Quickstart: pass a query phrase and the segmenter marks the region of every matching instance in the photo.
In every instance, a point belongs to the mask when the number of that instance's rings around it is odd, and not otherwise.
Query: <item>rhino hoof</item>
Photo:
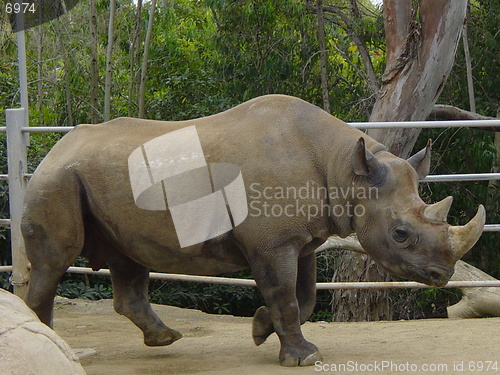
[[[281,366],[288,367],[306,366],[310,366],[314,365],[317,361],[322,361],[323,359],[322,355],[318,352],[316,352],[309,355],[305,358],[301,360],[301,359],[296,357],[289,354],[285,354],[284,358],[280,361]]]
[[[322,362],[323,358],[321,354],[320,354],[318,350],[317,352],[311,354],[301,361],[300,361],[299,365],[302,366],[311,366],[315,364],[317,361]]]
[[[257,310],[253,317],[252,332],[254,343],[258,346],[265,342],[269,335],[271,335],[274,331],[274,327],[270,317],[268,308],[264,306],[260,306]]]
[[[144,340],[145,345],[150,346],[165,346],[169,345],[183,337],[183,335],[179,332],[173,329],[164,331],[159,334],[153,334],[145,335]]]
[[[292,348],[290,347],[286,348],[282,348],[280,355],[280,364],[285,367],[308,366],[313,366],[317,361],[322,361],[323,357],[318,350],[317,347],[310,343],[306,342],[302,345],[297,347]]]

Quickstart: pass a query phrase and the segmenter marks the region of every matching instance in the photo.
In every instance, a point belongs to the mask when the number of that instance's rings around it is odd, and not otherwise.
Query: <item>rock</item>
[[[0,288],[0,374],[5,375],[82,375],[86,374],[79,362],[78,358],[67,344],[52,329],[40,322],[36,315],[30,310],[20,298]]]

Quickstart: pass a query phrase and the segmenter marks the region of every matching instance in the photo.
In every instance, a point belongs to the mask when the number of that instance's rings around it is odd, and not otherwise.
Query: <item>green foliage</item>
[[[107,299],[112,298],[112,289],[108,286],[101,284],[96,284],[92,287],[87,286],[84,282],[77,282],[66,280],[59,284],[57,288],[57,295],[68,298],[72,299],[77,298],[92,300]]]
[[[166,304],[180,307],[195,308],[208,313],[221,314],[231,314],[239,316],[252,316],[255,310],[264,303],[260,294],[256,288],[210,284],[203,284],[183,282],[152,280],[150,287],[150,300],[155,303]],[[250,278],[250,273],[247,271],[234,274],[228,274],[227,277]]]
[[[327,322],[332,322],[333,318],[333,313],[330,308],[329,310],[319,310],[314,312],[309,319],[309,321],[314,322],[324,321]]]
[[[406,319],[443,318],[447,317],[446,307],[460,302],[461,291],[457,289],[442,289],[432,288],[430,289],[421,289],[415,290],[399,289],[391,291],[390,295],[393,302],[392,306],[393,310],[393,320]]]

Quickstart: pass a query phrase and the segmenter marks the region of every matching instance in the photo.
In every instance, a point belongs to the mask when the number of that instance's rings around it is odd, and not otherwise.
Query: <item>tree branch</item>
[[[474,112],[467,111],[451,105],[435,104],[427,120],[486,120],[495,119],[494,117],[484,116]],[[500,126],[493,126],[491,127],[482,127],[477,129],[489,131],[493,131],[500,132]]]

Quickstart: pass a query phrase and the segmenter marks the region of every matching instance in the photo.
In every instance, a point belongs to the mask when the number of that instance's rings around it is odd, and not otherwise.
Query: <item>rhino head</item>
[[[477,214],[465,226],[452,226],[447,223],[447,216],[453,200],[451,196],[431,205],[424,204],[418,193],[418,180],[428,175],[430,164],[430,141],[425,149],[406,160],[397,157],[386,151],[372,153],[365,146],[364,138],[360,138],[353,151],[351,161],[355,183],[368,188],[377,188],[377,195],[375,199],[367,199],[357,203],[365,206],[364,215],[353,217],[352,225],[363,248],[376,262],[393,275],[435,286],[444,286],[453,274],[455,263],[474,245],[481,235],[485,221],[485,208],[480,204]]]

